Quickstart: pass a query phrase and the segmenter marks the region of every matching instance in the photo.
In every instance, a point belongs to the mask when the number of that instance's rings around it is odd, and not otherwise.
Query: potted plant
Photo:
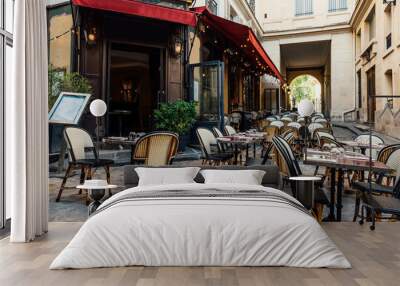
[[[56,69],[50,65],[48,71],[48,91],[49,89],[48,98],[49,111],[53,105],[56,101],[61,92],[87,93],[91,94],[93,90],[91,84],[87,78],[83,76],[78,73],[65,73],[64,71]]]
[[[178,150],[180,151],[184,151],[189,142],[190,138],[190,130],[194,123],[195,123],[196,113],[195,103],[179,100],[171,103],[164,103],[160,105],[159,109],[155,110],[154,113],[155,123],[156,121],[155,127],[159,130],[168,131],[176,133],[179,135],[179,140],[180,142]]]

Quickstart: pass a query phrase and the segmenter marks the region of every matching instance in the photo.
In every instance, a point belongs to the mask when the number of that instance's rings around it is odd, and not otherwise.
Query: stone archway
[[[300,100],[306,97],[313,101],[315,108],[315,112],[322,112],[322,85],[320,81],[314,76],[309,74],[301,74],[291,79],[289,85],[291,92],[289,96],[290,105],[292,109],[297,106]]]
[[[319,67],[321,68],[299,69],[287,69],[286,73],[287,83],[290,86],[295,79],[301,76],[307,75],[315,79],[319,83],[320,87],[320,93],[319,102],[317,102],[318,106],[315,107],[318,111],[323,113],[327,116],[329,116],[330,106],[330,91],[328,77],[325,73],[325,67]],[[288,95],[286,99],[288,106],[292,104]]]

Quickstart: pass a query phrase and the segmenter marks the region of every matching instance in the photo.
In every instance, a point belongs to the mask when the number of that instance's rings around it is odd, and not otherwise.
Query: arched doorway
[[[297,76],[290,81],[289,88],[290,88],[289,95],[289,101],[291,109],[296,108],[299,102],[303,99],[307,99],[311,100],[314,104],[316,112],[322,112],[322,86],[319,80],[315,77],[309,74],[303,74]]]

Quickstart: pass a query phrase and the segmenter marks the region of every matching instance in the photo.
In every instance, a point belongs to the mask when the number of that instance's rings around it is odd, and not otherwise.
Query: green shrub
[[[87,93],[90,94],[92,93],[93,89],[88,79],[78,73],[65,73],[62,71],[55,69],[51,66],[49,66],[48,73],[48,88],[49,92],[48,99],[48,106],[50,110],[56,101],[61,92]]]
[[[154,111],[154,115],[156,122],[156,128],[159,130],[174,132],[180,135],[184,135],[188,133],[195,121],[196,115],[196,106],[194,102],[189,102],[181,100],[171,103],[164,103],[160,105],[160,108]]]

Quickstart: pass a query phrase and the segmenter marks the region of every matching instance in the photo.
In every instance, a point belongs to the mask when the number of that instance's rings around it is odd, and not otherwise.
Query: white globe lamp
[[[107,110],[107,106],[105,102],[103,100],[99,99],[94,99],[90,105],[90,111],[93,116],[96,117],[96,142],[97,154],[99,158],[99,151],[100,147],[99,138],[99,117],[104,116]]]
[[[107,110],[107,106],[105,102],[104,101],[100,99],[97,99],[93,101],[92,102],[90,105],[90,111],[92,115],[96,117],[100,117],[104,115],[105,114]]]
[[[303,135],[305,140],[304,149],[305,149],[303,152],[305,156],[305,160],[307,157],[308,137],[309,136],[308,125],[308,121],[309,117],[313,114],[314,110],[314,106],[312,102],[308,99],[305,99],[301,100],[298,106],[298,112],[300,116],[304,117],[305,121],[305,134]]]
[[[308,99],[305,99],[301,100],[298,106],[298,112],[300,116],[304,117],[308,117],[312,115],[314,111],[314,106],[312,102]]]

